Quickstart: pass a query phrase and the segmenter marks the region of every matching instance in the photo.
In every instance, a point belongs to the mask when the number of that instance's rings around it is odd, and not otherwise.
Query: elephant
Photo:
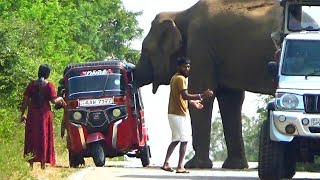
[[[155,93],[160,85],[168,85],[176,70],[176,58],[183,56],[191,58],[191,66],[188,79],[188,92],[193,93],[199,93],[209,89],[214,89],[214,96],[203,102],[204,108],[200,110],[189,109],[191,120],[193,147],[195,154],[184,166],[188,168],[212,168],[212,162],[209,156],[211,124],[213,101],[217,99],[224,129],[225,141],[228,149],[227,157],[221,167],[231,169],[240,169],[249,168],[245,153],[242,130],[241,114],[245,91],[270,95],[275,93],[276,86],[268,72],[268,62],[272,60],[274,53],[276,49],[270,37],[271,33],[280,29],[282,9],[278,1],[262,0],[200,0],[188,9],[177,12],[162,12],[156,15],[149,31],[142,43],[141,55],[134,72],[137,88],[152,83],[152,92]]]

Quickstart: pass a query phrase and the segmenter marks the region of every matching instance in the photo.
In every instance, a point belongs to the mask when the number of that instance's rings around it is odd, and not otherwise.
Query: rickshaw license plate
[[[115,103],[114,102],[113,98],[103,98],[101,99],[92,99],[80,100],[79,102],[79,106],[85,107],[100,106],[107,105]]]

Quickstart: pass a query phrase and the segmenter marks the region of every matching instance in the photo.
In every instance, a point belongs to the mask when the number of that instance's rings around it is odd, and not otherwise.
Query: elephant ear
[[[178,51],[181,46],[182,42],[182,38],[181,34],[179,30],[175,24],[172,20],[166,20],[160,23],[160,36],[159,45],[161,49],[162,52],[169,55],[177,51]]]

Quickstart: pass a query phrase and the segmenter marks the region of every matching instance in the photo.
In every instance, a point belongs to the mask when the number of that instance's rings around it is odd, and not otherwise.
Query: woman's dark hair
[[[50,73],[50,69],[49,65],[45,64],[43,64],[39,66],[38,73],[38,78],[41,79],[41,78],[46,79],[49,77]]]
[[[39,67],[38,72],[38,79],[36,84],[38,88],[38,91],[35,96],[35,101],[38,106],[41,107],[43,102],[44,97],[43,96],[43,87],[44,87],[46,83],[45,84],[45,79],[49,79],[48,78],[50,74],[50,69],[49,65],[45,64],[41,64]]]
[[[185,57],[179,57],[177,60],[177,65],[180,66],[186,64],[190,64],[191,62],[189,58]]]

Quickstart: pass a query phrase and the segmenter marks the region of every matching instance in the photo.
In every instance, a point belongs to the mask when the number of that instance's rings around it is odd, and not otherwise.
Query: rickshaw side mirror
[[[64,88],[61,90],[61,94],[64,95],[66,91]]]
[[[65,93],[65,88],[61,86],[60,87],[59,85],[58,90],[57,92],[58,96],[62,96],[62,98]]]
[[[128,84],[127,86],[129,87],[127,88],[131,90],[129,91],[133,94],[137,94],[137,88],[132,84]]]

